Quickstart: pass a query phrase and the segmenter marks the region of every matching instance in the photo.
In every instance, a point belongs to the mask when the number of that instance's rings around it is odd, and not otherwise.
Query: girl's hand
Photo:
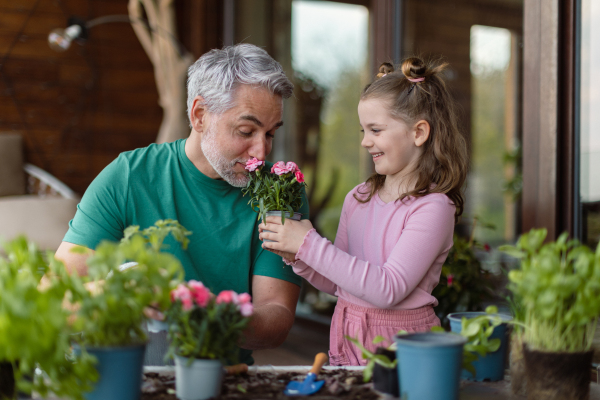
[[[262,247],[269,250],[275,250],[281,252],[296,254],[303,242],[305,236],[307,232],[314,228],[309,220],[295,221],[287,218],[282,226],[280,217],[271,216],[266,218],[266,224],[262,223],[259,226],[259,237],[261,240],[268,239],[274,242],[263,242]],[[264,232],[268,230],[272,232]]]

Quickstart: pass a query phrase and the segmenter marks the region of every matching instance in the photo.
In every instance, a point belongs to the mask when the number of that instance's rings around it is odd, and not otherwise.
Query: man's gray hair
[[[206,108],[210,113],[220,114],[234,107],[234,94],[238,85],[243,84],[264,87],[272,93],[280,96],[285,99],[291,97],[293,90],[293,85],[286,76],[280,64],[276,61],[264,50],[254,45],[248,44],[238,44],[220,49],[214,49],[201,56],[188,70],[188,78],[187,87],[188,91],[187,106],[188,119],[189,118],[194,99],[199,95],[204,98]]]

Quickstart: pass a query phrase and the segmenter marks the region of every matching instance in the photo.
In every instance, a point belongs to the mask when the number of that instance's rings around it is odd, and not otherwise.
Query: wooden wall
[[[48,33],[55,28],[65,28],[68,18],[74,15],[88,20],[101,16],[127,13],[127,0],[0,0],[0,132],[17,131],[23,133],[25,146],[25,160],[46,170],[64,182],[81,195],[96,175],[121,152],[149,145],[155,140],[162,118],[162,110],[157,103],[158,97],[154,81],[153,68],[130,25],[126,23],[108,23],[91,28],[89,38],[84,44],[73,43],[70,49],[63,53],[54,52],[47,44]],[[219,46],[220,20],[218,14],[220,4],[217,0],[181,0],[176,3],[180,28],[185,34],[181,41],[197,56],[210,48]]]

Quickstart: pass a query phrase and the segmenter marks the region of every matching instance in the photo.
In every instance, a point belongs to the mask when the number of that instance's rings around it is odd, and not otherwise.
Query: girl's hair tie
[[[416,83],[421,82],[425,80],[425,77],[415,78],[408,78],[407,76],[407,79],[411,82]]]

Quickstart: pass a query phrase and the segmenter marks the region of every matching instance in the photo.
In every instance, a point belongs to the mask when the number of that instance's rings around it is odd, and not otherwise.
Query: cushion
[[[60,197],[47,197],[43,198],[35,195],[0,197],[0,240],[4,241],[12,239],[21,234],[25,234],[29,239],[37,243],[41,250],[49,250],[56,251],[69,227],[69,221],[74,217],[79,200]]]
[[[26,188],[25,173],[23,167],[23,159],[22,136],[17,133],[0,133],[0,196],[22,195],[26,193]]]

